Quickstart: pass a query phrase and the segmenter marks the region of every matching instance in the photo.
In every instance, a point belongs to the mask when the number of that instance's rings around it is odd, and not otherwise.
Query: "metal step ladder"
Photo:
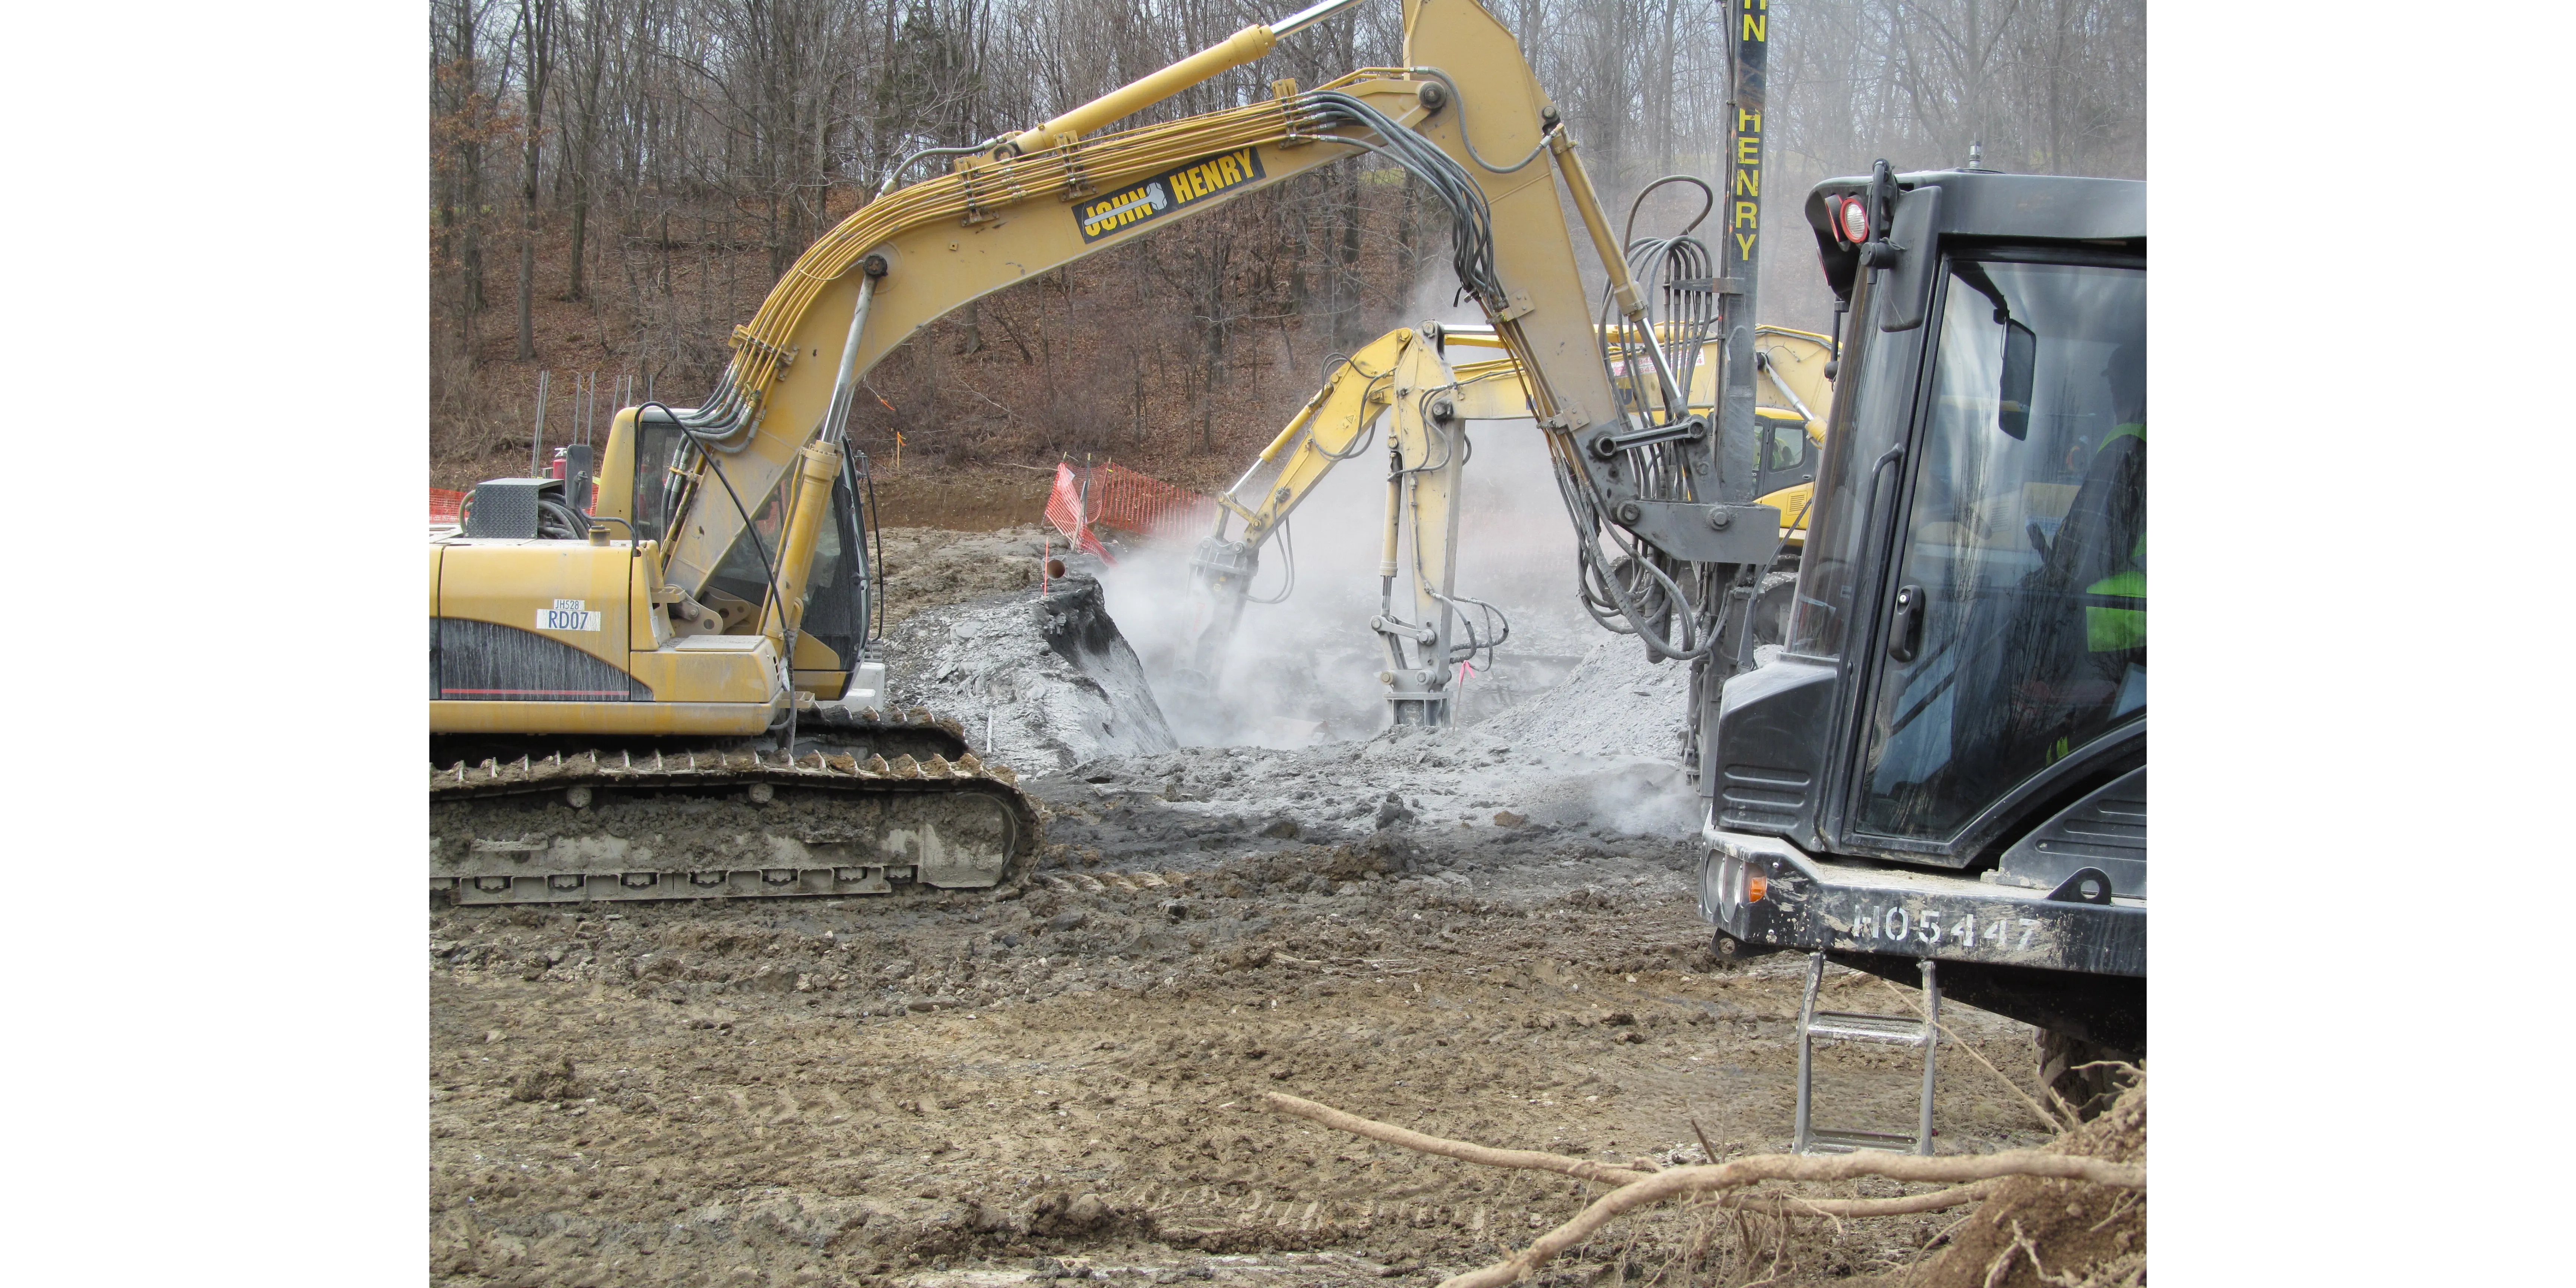
[[[1939,1001],[1935,962],[1927,958],[1919,962],[1925,1003],[1923,1016],[1887,1016],[1816,1010],[1816,1004],[1827,961],[1823,952],[1811,953],[1798,1026],[1798,1072],[1793,1153],[1849,1153],[1863,1148],[1931,1155]],[[1811,1123],[1813,1052],[1817,1039],[1872,1042],[1921,1047],[1924,1052],[1920,1114],[1917,1134],[1910,1136],[1869,1131],[1817,1129]]]

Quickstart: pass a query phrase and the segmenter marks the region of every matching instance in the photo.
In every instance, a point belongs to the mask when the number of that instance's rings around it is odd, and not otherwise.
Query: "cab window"
[[[1948,840],[1998,797],[2080,747],[2144,715],[2146,688],[2146,542],[2145,273],[2134,268],[1958,259],[1949,264],[1922,431],[1914,447],[1883,651],[1865,733],[1856,820],[1865,832],[1918,840]]]

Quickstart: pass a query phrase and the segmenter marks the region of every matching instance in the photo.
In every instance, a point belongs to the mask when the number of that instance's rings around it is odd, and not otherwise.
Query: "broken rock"
[[[563,1057],[559,1065],[530,1070],[519,1075],[512,1084],[511,1099],[521,1102],[559,1101],[570,1098],[576,1093],[576,1070],[569,1055]]]
[[[1395,793],[1389,793],[1376,809],[1374,817],[1376,828],[1384,829],[1400,823],[1413,821],[1417,817]]]

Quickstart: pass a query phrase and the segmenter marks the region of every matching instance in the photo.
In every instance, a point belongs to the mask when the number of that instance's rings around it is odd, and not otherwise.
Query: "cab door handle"
[[[1920,642],[1927,603],[1926,593],[1921,586],[1908,584],[1899,588],[1896,594],[1887,652],[1890,657],[1900,663],[1914,660]]]

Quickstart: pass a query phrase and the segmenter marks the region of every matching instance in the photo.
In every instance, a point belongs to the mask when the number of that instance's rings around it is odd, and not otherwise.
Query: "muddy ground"
[[[1688,829],[1675,827],[1661,685],[1618,680],[1622,658],[1604,653],[1571,677],[1589,708],[1571,723],[1528,712],[1465,728],[1298,749],[1200,748],[1095,757],[1026,780],[1049,813],[1049,846],[1024,884],[973,896],[433,911],[429,922],[432,1282],[440,1284],[905,1284],[928,1288],[1075,1288],[1069,1281],[1427,1285],[1504,1254],[1588,1201],[1584,1184],[1419,1157],[1261,1111],[1258,1097],[1275,1089],[1436,1134],[1626,1161],[1682,1162],[1783,1149],[1791,1131],[1801,958],[1717,962],[1691,898]],[[1965,1212],[1780,1225],[1673,1211],[1635,1221],[1547,1273],[1550,1284],[1831,1282],[1914,1267]],[[2000,1076],[1948,1047],[1937,1108],[1942,1152],[2038,1145],[2051,1135]],[[1820,1122],[1901,1130],[1911,1123],[1919,1064],[1899,1051],[1834,1049],[1819,1058]],[[2029,1028],[1959,1006],[1944,1018],[1982,1058],[2030,1088]],[[983,534],[959,552],[954,601],[1003,588],[975,585],[1020,534]],[[1878,980],[1836,969],[1826,996],[1835,1007],[1889,1012],[1910,1003]],[[1636,748],[1563,745],[1602,737],[1606,693],[1637,699]],[[940,575],[936,534],[905,535],[915,583]],[[1009,598],[983,601],[998,622],[1026,609]],[[1843,1194],[1899,1194],[1893,1183],[1862,1181]]]
[[[1006,465],[972,468],[924,467],[917,464],[905,470],[879,469],[872,480],[880,521],[888,527],[923,527],[949,531],[977,532],[1022,522],[1042,511],[1054,479],[1054,469]]]
[[[1047,550],[1061,554],[1065,542],[1053,529],[1040,524],[1024,523],[1006,528],[967,534],[920,526],[887,526],[878,530],[872,543],[884,573],[883,621],[890,628],[926,610],[994,594],[1039,587]]]

